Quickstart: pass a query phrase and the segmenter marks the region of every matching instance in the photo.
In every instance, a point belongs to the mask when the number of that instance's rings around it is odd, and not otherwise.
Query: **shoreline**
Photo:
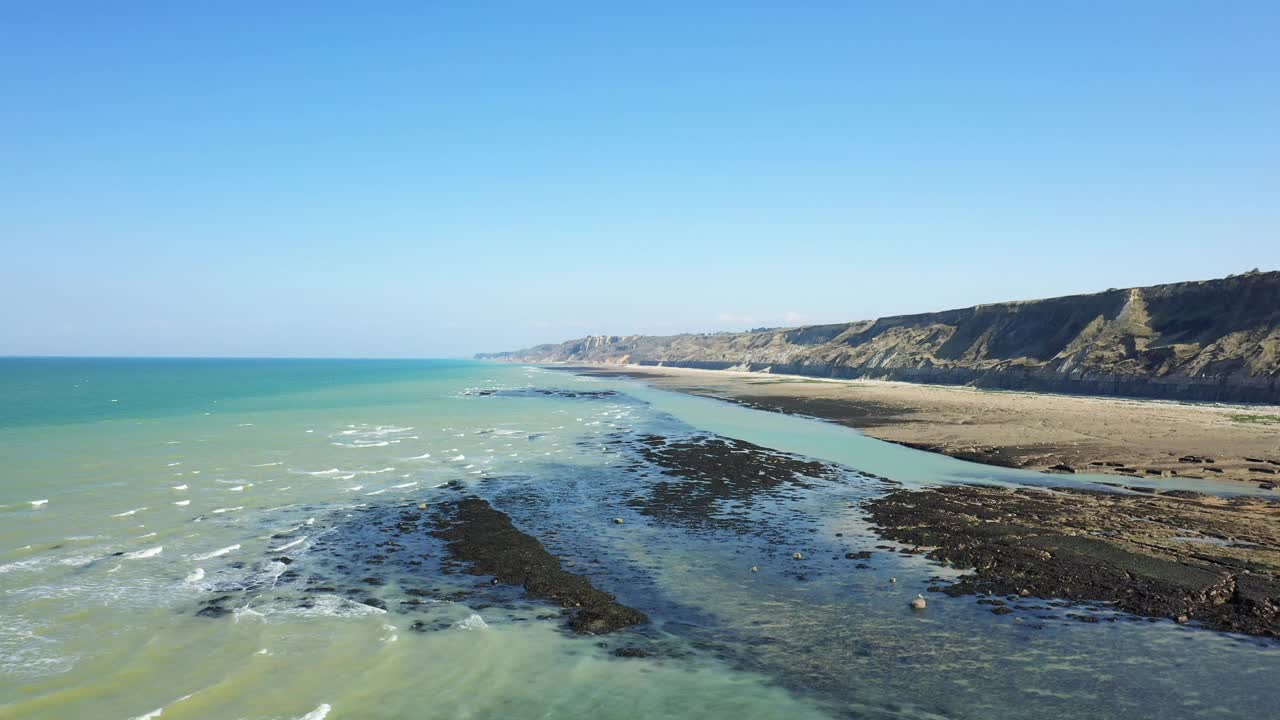
[[[1228,497],[1187,490],[1128,487],[1135,493],[1064,486],[1004,488],[963,483],[918,489],[893,489],[861,505],[891,553],[921,554],[962,571],[963,575],[931,584],[926,592],[979,597],[977,602],[1013,622],[1065,619],[1091,623],[1164,619],[1217,631],[1274,639],[1280,636],[1280,498],[1251,495]],[[915,446],[960,458],[1013,467],[1054,470],[1028,465],[1029,456],[1041,465],[1104,450],[1112,457],[1146,457],[1188,440],[1165,433],[1209,426],[1209,443],[1231,435],[1231,426],[1215,426],[1207,420],[1241,408],[1213,406],[1188,409],[1179,403],[1050,396],[866,381],[799,382],[752,372],[723,376],[720,371],[568,365],[557,368],[589,376],[625,376],[644,380],[657,387],[785,413],[802,414],[855,427],[870,436],[904,444],[912,443],[884,435],[903,429],[929,439]],[[944,440],[956,437],[953,426],[982,433],[988,441],[1017,440],[1020,426],[1035,432],[1036,414],[1047,408],[1048,426],[1042,433],[1069,433],[1078,416],[1059,407],[1063,405],[1105,429],[1119,423],[1130,428],[1096,447],[1077,444],[989,445],[994,451],[972,457]],[[1013,412],[1002,404],[1026,405],[999,423],[956,422],[954,403],[969,403],[996,414]],[[1245,434],[1245,448],[1279,435],[1274,432]],[[731,456],[702,461],[724,473]],[[755,473],[743,470],[726,472],[734,483]],[[1224,457],[1193,464],[1236,466]],[[1223,488],[1240,482],[1224,471]]]
[[[544,367],[596,376],[623,376],[643,380],[658,388],[732,402],[757,409],[808,416],[848,426],[876,439],[983,464],[1053,473],[1081,472],[1153,479],[1172,477],[1251,484],[1266,491],[1280,488],[1280,407],[1065,395],[920,384],[880,380],[842,380],[752,372],[627,365],[575,363]]]

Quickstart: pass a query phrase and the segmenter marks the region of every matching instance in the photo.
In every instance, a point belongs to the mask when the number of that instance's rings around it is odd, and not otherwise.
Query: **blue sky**
[[[666,333],[836,321],[1222,275],[1280,262],[1280,2],[878,3],[367,3],[51,3],[0,6],[0,304],[0,354],[453,356],[599,333]]]

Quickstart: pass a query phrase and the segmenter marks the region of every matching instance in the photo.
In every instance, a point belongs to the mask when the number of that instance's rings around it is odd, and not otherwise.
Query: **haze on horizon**
[[[118,5],[11,3],[0,9],[0,219],[1,354],[433,357],[510,349],[590,334],[668,333],[831,322],[1211,277],[1280,265],[1280,82],[1280,5],[1272,2],[1009,4],[859,7],[846,3],[615,6],[596,3],[395,4],[223,3],[208,7],[143,2]]]

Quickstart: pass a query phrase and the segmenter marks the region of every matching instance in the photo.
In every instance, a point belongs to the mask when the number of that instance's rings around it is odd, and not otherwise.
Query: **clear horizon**
[[[669,334],[830,323],[1223,276],[1280,267],[1279,128],[1280,7],[1273,3],[1026,6],[859,8],[823,2],[797,10],[751,1],[721,8],[659,3],[620,11],[585,3],[418,8],[387,3],[355,12],[333,3],[195,8],[145,2],[116,7],[73,4],[1,8],[0,147],[9,170],[0,178],[1,300],[9,308],[0,337],[0,356],[296,358],[459,358],[589,335]]]
[[[359,355],[227,355],[128,354],[106,355],[84,354],[0,354],[0,359],[118,359],[197,360],[208,359],[231,360],[386,360],[472,360],[476,354],[521,350],[531,346],[523,346],[490,350],[482,350],[474,353],[454,355],[385,356]],[[584,336],[576,336],[536,343],[532,345],[555,344]],[[735,331],[713,330],[702,331],[697,330],[670,334],[691,334]],[[847,321],[835,321],[831,324],[853,323],[877,318],[860,318]],[[1009,300],[1009,302],[1032,301],[1051,298],[1023,298]],[[1214,278],[1189,278],[1190,282],[1218,279]],[[939,312],[964,308],[939,308]],[[602,335],[619,335],[619,333],[598,333]],[[1261,272],[1278,272],[1264,269]]]

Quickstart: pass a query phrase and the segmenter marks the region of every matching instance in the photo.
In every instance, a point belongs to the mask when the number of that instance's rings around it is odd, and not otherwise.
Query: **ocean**
[[[1046,484],[1046,476],[967,463],[874,440],[833,424],[662,391],[629,379],[587,378],[552,369],[461,361],[6,358],[0,369],[0,719],[65,719],[734,718],[977,718],[1268,717],[1280,706],[1280,648],[1273,642],[1158,621],[1117,621],[1105,607],[1080,610],[1103,622],[1076,622],[1061,614],[997,616],[974,598],[928,593],[927,588],[958,573],[920,555],[899,553],[875,534],[860,504],[894,487],[949,483]],[[573,634],[559,605],[464,572],[429,529],[432,513],[470,496],[485,500],[574,571],[650,620],[607,635]],[[925,613],[907,607],[918,593],[930,598]],[[1098,479],[1081,475],[1052,482],[1088,484]],[[861,569],[844,555],[871,552]],[[676,458],[699,472],[674,473]],[[733,483],[716,473],[738,467]]]

